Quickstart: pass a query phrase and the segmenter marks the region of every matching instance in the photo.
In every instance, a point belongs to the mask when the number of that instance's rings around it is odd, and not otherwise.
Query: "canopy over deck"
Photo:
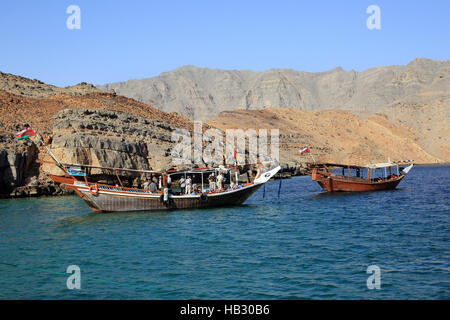
[[[318,167],[331,168],[335,167],[336,168],[350,168],[354,169],[359,168],[363,168],[360,166],[345,164],[327,163],[310,163],[309,165],[313,167]]]
[[[185,170],[178,170],[174,169],[158,171],[150,170],[129,169],[123,168],[107,167],[90,165],[78,164],[74,164],[62,163],[63,166],[67,168],[91,168],[108,170],[115,171],[121,171],[142,173],[161,174],[174,174],[189,173],[193,174],[198,173],[212,172],[220,170],[229,170],[236,167],[235,165],[221,165],[217,167],[205,168],[193,168]],[[38,162],[48,163],[44,161],[40,161]],[[255,164],[247,164],[250,165],[257,165]],[[238,166],[243,166],[242,164]]]
[[[412,160],[403,160],[399,161],[394,161],[390,162],[382,163],[367,164],[362,166],[356,165],[347,164],[325,163],[310,163],[309,165],[312,167],[334,168],[340,168],[361,169],[375,169],[379,168],[392,167],[405,164],[411,163],[414,161]]]
[[[130,169],[118,168],[110,167],[96,166],[92,165],[76,164],[71,164],[63,163],[61,164],[65,167],[71,167],[88,168],[92,168],[108,170],[116,171],[114,170],[121,171],[133,172],[146,173],[163,173],[168,171],[160,171],[146,170]]]
[[[412,160],[403,160],[399,161],[395,161],[383,163],[380,163],[368,164],[363,167],[373,169],[381,168],[397,166],[399,165],[411,163],[414,161]]]

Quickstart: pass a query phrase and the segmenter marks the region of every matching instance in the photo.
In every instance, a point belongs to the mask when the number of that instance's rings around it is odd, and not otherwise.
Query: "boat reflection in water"
[[[313,181],[317,181],[318,183],[325,191],[332,192],[344,191],[344,192],[367,191],[372,191],[394,189],[413,167],[412,160],[407,160],[403,161],[399,161],[383,163],[370,164],[363,166],[327,163],[308,163],[308,174],[311,175]],[[406,168],[404,166],[409,164]]]

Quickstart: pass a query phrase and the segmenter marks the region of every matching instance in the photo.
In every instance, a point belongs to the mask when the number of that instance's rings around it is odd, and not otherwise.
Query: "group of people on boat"
[[[186,176],[186,180],[183,176],[179,181],[180,187],[180,192],[181,194],[185,194],[198,193],[198,185],[195,183],[193,183],[193,176],[192,179],[190,175]]]
[[[151,192],[152,193],[162,193],[165,187],[170,189],[170,192],[182,195],[206,193],[213,193],[236,189],[240,186],[230,178],[229,184],[225,185],[226,178],[225,176],[225,172],[221,171],[215,171],[217,172],[212,172],[208,175],[207,180],[209,184],[209,189],[204,189],[195,182],[196,178],[195,174],[180,176],[182,177],[173,183],[176,189],[172,190],[172,179],[170,175],[166,175],[166,186],[164,186],[163,180],[161,176],[158,177],[154,176],[146,179],[142,185],[142,188]],[[174,191],[179,187],[180,191]]]
[[[209,184],[209,191],[212,192],[220,192],[224,190],[224,185],[225,177],[223,172],[218,172],[218,174],[211,173],[208,178]],[[234,184],[231,180],[231,184],[233,184],[234,186]]]
[[[148,190],[154,193],[155,193],[159,190],[163,190],[163,185],[162,178],[160,175],[157,179],[156,175],[144,181],[144,182],[142,185],[143,189]]]

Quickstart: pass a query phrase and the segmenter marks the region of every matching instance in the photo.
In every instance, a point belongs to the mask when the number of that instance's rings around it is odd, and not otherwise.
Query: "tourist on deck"
[[[155,193],[157,191],[157,187],[156,183],[152,181],[149,186],[149,190],[153,193]]]
[[[179,181],[180,185],[180,189],[181,189],[180,193],[183,194],[187,193],[186,192],[185,188],[186,186],[184,177],[182,177]]]
[[[222,186],[223,190],[225,187],[225,183],[226,177],[225,176],[225,172],[224,172],[220,175],[222,175]]]
[[[219,173],[217,176],[217,189],[218,191],[222,191],[223,187],[223,180],[224,178],[222,173]]]
[[[142,189],[148,190],[149,188],[150,182],[147,180],[145,180],[142,186],[144,188]]]
[[[208,178],[210,186],[210,192],[214,192],[215,190],[215,177],[213,173],[211,173]]]
[[[162,190],[163,186],[162,185],[162,178],[160,175],[158,181],[158,186],[159,190]]]
[[[192,191],[192,181],[190,177],[191,176],[187,176],[186,181],[186,194],[190,194]]]

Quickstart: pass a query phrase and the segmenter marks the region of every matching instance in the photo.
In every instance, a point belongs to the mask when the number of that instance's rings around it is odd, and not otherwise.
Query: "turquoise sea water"
[[[291,299],[450,299],[450,166],[434,167],[415,167],[396,190],[354,194],[326,194],[308,177],[298,177],[282,181],[280,199],[276,198],[280,181],[271,181],[263,188],[253,195],[244,206],[203,210],[189,210],[166,212],[92,213],[85,203],[76,196],[5,200],[0,200],[0,299]],[[66,286],[68,265],[78,265],[81,270],[81,290],[69,290]],[[366,283],[369,275],[365,272],[370,264],[381,268],[381,289],[368,290]]]

